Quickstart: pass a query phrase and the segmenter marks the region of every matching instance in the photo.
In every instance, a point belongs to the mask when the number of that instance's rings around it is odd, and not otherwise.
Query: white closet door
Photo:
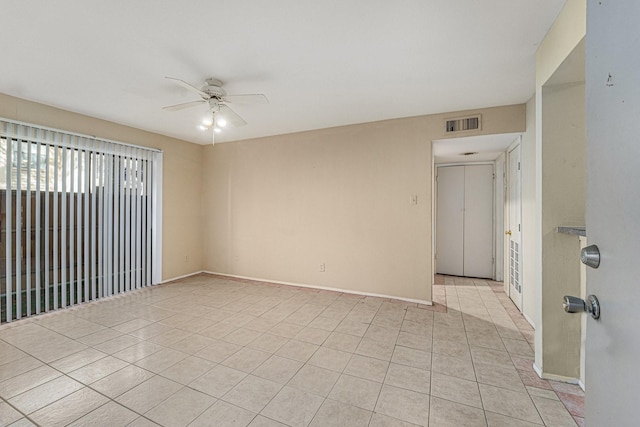
[[[493,165],[473,165],[465,166],[464,183],[465,206],[464,225],[464,276],[473,277],[489,278],[493,277],[493,184]]]
[[[450,167],[438,167],[437,172],[436,255],[436,271],[440,274],[462,276],[464,272],[463,266],[464,258],[464,191],[465,179],[464,166],[452,166]]]

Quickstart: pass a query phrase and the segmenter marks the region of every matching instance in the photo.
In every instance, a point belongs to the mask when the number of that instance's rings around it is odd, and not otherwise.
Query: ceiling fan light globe
[[[213,131],[216,133],[220,133],[222,129],[219,127],[217,126],[213,128]]]
[[[207,126],[206,126],[202,124],[197,127],[202,131],[203,131],[207,130]]]
[[[210,127],[213,123],[213,119],[209,117],[205,117],[202,121],[202,125],[208,127]]]
[[[221,128],[225,127],[227,124],[227,120],[222,117],[218,117],[216,120],[216,125]]]

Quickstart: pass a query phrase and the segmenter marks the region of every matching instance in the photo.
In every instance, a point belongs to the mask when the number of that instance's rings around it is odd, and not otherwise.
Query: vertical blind
[[[162,155],[160,151],[12,121],[0,118],[0,323],[75,305],[152,285],[160,282]]]

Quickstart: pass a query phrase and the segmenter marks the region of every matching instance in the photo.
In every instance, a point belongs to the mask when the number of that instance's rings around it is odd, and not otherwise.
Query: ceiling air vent
[[[474,116],[447,120],[446,121],[446,133],[458,132],[474,130],[479,130],[481,121],[481,115]]]

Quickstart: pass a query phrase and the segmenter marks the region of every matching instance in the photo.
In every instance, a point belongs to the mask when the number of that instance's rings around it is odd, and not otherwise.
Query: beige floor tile
[[[250,424],[252,420],[256,417],[256,414],[242,408],[233,405],[223,401],[219,400],[210,407],[197,418],[193,423],[189,424],[189,427],[209,427],[213,426],[220,427],[245,427]]]
[[[8,426],[22,418],[22,414],[17,411],[4,401],[0,401],[0,425],[4,426]]]
[[[194,420],[199,416],[216,401],[216,399],[203,393],[185,387],[181,389],[144,414],[147,417],[158,424],[170,426],[185,426]]]
[[[489,427],[539,427],[541,424],[532,423],[503,415],[487,411],[485,411],[485,414]]]
[[[244,372],[240,371],[221,365],[217,365],[209,371],[198,378],[188,385],[189,387],[210,395],[214,397],[220,398],[239,383],[243,379],[248,375]]]
[[[62,372],[67,373],[75,370],[106,357],[107,354],[91,348],[86,349],[50,363],[49,365]]]
[[[369,325],[365,323],[349,320],[345,318],[336,328],[334,331],[346,334],[357,336],[362,338],[366,332]]]
[[[331,332],[337,327],[341,320],[335,318],[318,316],[309,325],[309,327],[321,329]]]
[[[433,338],[433,345],[432,349],[433,353],[435,353],[458,358],[470,358],[471,356],[470,350],[468,344],[465,342],[463,342],[444,340]]]
[[[431,378],[431,395],[473,407],[482,408],[482,402],[477,382],[454,377],[436,372],[433,372]]]
[[[546,399],[541,397],[533,396],[532,398],[535,405],[545,424],[546,425],[562,427],[566,426],[569,427],[575,427],[576,423],[572,416],[567,411],[564,405],[561,401]]]
[[[253,372],[254,375],[283,384],[287,383],[299,370],[303,365],[303,363],[291,359],[285,358],[275,355],[273,355],[255,370]]]
[[[0,398],[9,399],[31,389],[47,382],[62,375],[61,373],[45,365],[16,376],[1,382],[0,383]]]
[[[481,383],[514,390],[520,392],[527,392],[518,373],[514,367],[493,365],[479,363],[475,363],[475,370],[478,383]]]
[[[149,379],[153,377],[153,373],[133,365],[129,365],[120,370],[109,375],[91,384],[91,388],[92,388],[109,397],[114,398]]]
[[[22,418],[17,421],[11,424],[9,427],[39,427],[26,418]]]
[[[493,349],[478,347],[471,348],[471,353],[474,363],[490,364],[491,365],[513,367],[513,363],[509,355],[506,351],[500,351]]]
[[[169,347],[187,354],[194,354],[206,347],[213,344],[214,340],[210,338],[198,334],[194,334],[168,345]]]
[[[375,381],[381,383],[383,382],[389,366],[389,362],[365,356],[356,355],[352,356],[343,373],[369,380]]]
[[[50,404],[63,397],[83,388],[84,385],[65,376],[61,376],[36,387],[10,399],[9,403],[25,414],[29,414]]]
[[[135,413],[113,401],[109,401],[109,402],[92,411],[69,425],[69,427],[101,426],[120,427],[127,426],[139,416]]]
[[[328,396],[331,399],[339,401],[344,403],[371,411],[375,408],[376,402],[381,389],[381,384],[376,382],[342,374]]]
[[[513,355],[534,356],[533,350],[531,346],[527,341],[523,340],[518,340],[503,338],[503,342],[508,352]]]
[[[303,342],[292,339],[280,348],[275,354],[284,357],[302,362],[306,362],[315,352],[319,347],[318,345]]]
[[[322,345],[329,336],[331,332],[324,329],[315,328],[311,327],[306,327],[294,336],[294,339],[300,341],[309,343],[317,345]]]
[[[328,399],[326,399],[316,414],[309,427],[343,426],[356,427],[368,427],[372,412],[353,406]]]
[[[223,400],[236,406],[246,409],[255,413],[259,413],[274,396],[279,392],[283,385],[272,381],[255,376],[249,375],[221,398]]]
[[[286,425],[276,421],[272,420],[261,415],[257,415],[253,420],[248,426],[249,427],[287,427]]]
[[[258,332],[265,333],[278,324],[278,322],[260,317],[258,317],[245,325],[244,327]]]
[[[138,413],[143,414],[163,401],[170,396],[178,391],[182,386],[177,383],[156,375],[148,380],[140,384],[121,395],[115,399],[120,404]]]
[[[389,416],[378,413],[373,413],[373,415],[370,422],[369,427],[415,427],[416,424],[409,423]]]
[[[136,318],[138,319],[133,319],[123,323],[113,326],[112,329],[119,331],[123,333],[129,333],[142,328],[151,324],[152,322],[148,320],[144,319]]]
[[[325,397],[328,395],[336,383],[340,375],[339,373],[322,368],[310,365],[304,365],[297,373],[287,384],[289,386]]]
[[[324,400],[322,397],[293,388],[285,386],[263,410],[261,414],[269,418],[291,426],[307,426],[312,420]]]
[[[301,331],[305,326],[293,324],[285,322],[279,322],[268,331],[269,334],[291,339]]]
[[[86,345],[94,346],[123,335],[123,333],[113,329],[105,328],[97,332],[96,332],[76,339]]]
[[[390,328],[373,324],[368,327],[367,331],[363,337],[365,339],[390,343],[395,343],[400,332],[398,328]]]
[[[106,403],[108,399],[100,394],[88,388],[83,388],[31,414],[30,418],[38,424],[49,427],[64,426],[74,421]]]
[[[429,416],[429,427],[458,427],[462,426],[469,427],[486,427],[487,423],[485,417],[484,411],[480,409],[432,396],[430,401]]]
[[[247,344],[247,347],[256,350],[272,354],[276,352],[285,344],[290,340],[283,337],[267,334],[262,334],[254,340]]]
[[[12,360],[4,364],[0,365],[0,382],[14,377],[37,368],[44,366],[44,363],[18,350],[20,355],[18,359]]]
[[[180,383],[184,385],[188,384],[214,367],[215,363],[207,360],[192,356],[190,356],[180,361],[161,372],[160,375],[173,381]]]
[[[129,365],[125,362],[111,356],[106,357],[98,360],[71,372],[67,374],[76,380],[88,385],[121,369]]]
[[[506,351],[506,349],[501,338],[497,332],[485,333],[478,333],[468,332],[467,337],[470,347],[483,347],[493,349],[500,351]]]
[[[483,405],[485,411],[490,411],[525,421],[542,424],[542,420],[539,415],[537,410],[528,394],[505,389],[483,384],[479,384]]]
[[[551,390],[538,388],[536,387],[526,386],[527,391],[529,392],[530,396],[542,397],[543,398],[554,400],[560,400],[555,391]]]
[[[118,337],[104,342],[100,344],[94,346],[94,348],[105,353],[109,354],[113,354],[132,346],[141,342],[142,340],[138,338],[128,335],[122,335]]]
[[[262,335],[261,333],[250,329],[244,328],[240,328],[224,336],[221,340],[242,346],[245,346]]]
[[[184,339],[185,337],[189,337],[192,333],[179,329],[173,329],[154,336],[148,339],[148,341],[157,344],[168,347]]]
[[[424,322],[418,321],[404,320],[402,324],[401,331],[417,335],[428,337],[432,337],[433,333],[434,326],[432,322]]]
[[[389,366],[384,383],[390,385],[422,393],[429,394],[430,392],[431,372],[427,370],[391,363]]]
[[[456,328],[450,328],[442,326],[437,326],[439,327],[433,329],[433,339],[452,341],[466,343],[468,339],[464,329]]]
[[[324,368],[338,372],[342,372],[351,358],[353,353],[350,353],[324,347],[320,347],[309,360],[308,364]]]
[[[135,365],[144,369],[155,373],[159,373],[165,370],[189,356],[188,354],[169,348],[165,348],[146,357],[136,362]]]
[[[0,366],[26,357],[26,353],[25,353],[14,346],[7,343],[3,341],[0,341]]]
[[[355,353],[363,356],[371,357],[382,360],[390,361],[393,354],[394,348],[394,342],[388,343],[389,342],[376,341],[368,339],[363,338],[357,348]]]
[[[198,357],[204,358],[213,362],[217,363],[221,362],[241,349],[242,347],[238,345],[218,340],[214,340],[212,344],[193,354]]]
[[[425,369],[429,370],[431,367],[431,353],[411,348],[396,345],[392,357],[391,362],[414,367],[421,369]]]
[[[396,345],[415,349],[428,352],[431,352],[432,348],[432,336],[426,336],[418,335],[406,332],[400,332],[396,341]]]
[[[386,384],[382,389],[375,408],[375,412],[415,424],[422,426],[428,425],[429,409],[429,395],[394,387]]]
[[[147,341],[142,341],[144,342],[139,343],[120,351],[113,354],[113,356],[130,363],[133,363],[165,348],[161,346]]]
[[[222,365],[248,373],[252,372],[268,359],[271,355],[267,353],[247,348],[243,348],[220,363],[223,364]]]
[[[353,335],[345,334],[337,332],[333,332],[325,341],[322,346],[351,353],[353,353],[356,349],[361,340],[361,338]]]

